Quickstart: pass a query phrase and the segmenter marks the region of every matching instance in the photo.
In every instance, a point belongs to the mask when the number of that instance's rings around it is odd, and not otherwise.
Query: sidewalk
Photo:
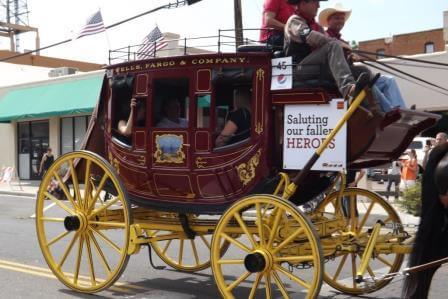
[[[39,189],[40,181],[37,181],[25,180],[20,182],[20,186],[17,182],[12,182],[11,184],[5,183],[0,183],[0,195],[7,195],[22,196],[35,198],[37,195]]]

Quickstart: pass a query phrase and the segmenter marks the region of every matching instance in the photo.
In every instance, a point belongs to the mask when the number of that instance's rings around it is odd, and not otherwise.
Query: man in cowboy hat
[[[293,64],[298,64],[299,68],[308,65],[323,65],[327,67],[323,71],[323,75],[330,75],[329,79],[334,78],[340,92],[346,98],[353,96],[357,83],[347,62],[344,54],[343,49],[350,50],[350,46],[335,39],[328,36],[320,25],[315,20],[321,1],[327,0],[287,0],[289,4],[297,5],[296,15],[291,16],[288,20],[285,27],[285,43],[284,48],[286,56],[293,56]],[[358,77],[358,87],[370,79],[365,73]]]
[[[396,107],[406,108],[405,103],[400,92],[397,84],[394,78],[390,76],[386,76],[382,75],[373,86],[372,91],[373,98],[378,101],[383,112],[387,112]],[[333,7],[326,8],[319,13],[319,22],[322,26],[327,27],[327,32],[328,36],[336,39],[348,45],[348,42],[342,39],[341,32],[351,14],[351,9],[345,9],[340,3],[336,3]],[[356,75],[364,72],[370,75],[370,71],[367,67],[360,65],[351,65],[352,72]],[[358,56],[352,52],[350,48],[346,49],[347,60],[351,62],[360,60]]]

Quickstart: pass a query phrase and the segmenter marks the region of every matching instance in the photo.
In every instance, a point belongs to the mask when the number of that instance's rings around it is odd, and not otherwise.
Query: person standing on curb
[[[399,187],[401,179],[400,170],[400,162],[396,161],[393,161],[391,167],[388,171],[388,179],[387,192],[386,199],[389,200],[390,189],[391,189],[392,184],[395,184],[395,199],[397,202],[399,195]]]
[[[406,189],[415,185],[418,173],[418,166],[416,152],[413,148],[409,153],[409,157],[405,162],[404,160],[402,170],[401,174],[402,184],[403,189]]]

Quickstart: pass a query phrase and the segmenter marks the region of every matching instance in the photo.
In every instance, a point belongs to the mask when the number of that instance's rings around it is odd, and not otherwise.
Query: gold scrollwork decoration
[[[261,123],[259,122],[258,122],[255,128],[255,131],[259,136],[262,132],[263,134],[263,127]]]
[[[161,135],[156,135],[155,141],[156,145],[156,150],[153,155],[156,163],[166,163],[183,164],[186,157],[184,150],[183,152],[184,144],[184,139],[183,135],[167,134]]]
[[[195,159],[197,160],[195,161],[197,169],[198,168],[205,168],[207,164],[207,163],[205,160],[204,162],[202,157],[199,157]]]
[[[256,173],[256,169],[259,164],[261,154],[261,150],[259,149],[255,154],[247,163],[243,163],[237,166],[236,167],[239,177],[244,186],[245,186],[251,182],[254,178]]]
[[[264,70],[260,68],[261,69],[258,69],[256,73],[257,76],[257,80],[263,80],[264,78],[265,71]]]

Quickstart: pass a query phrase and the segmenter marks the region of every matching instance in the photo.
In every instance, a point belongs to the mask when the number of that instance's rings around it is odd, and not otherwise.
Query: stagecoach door
[[[161,196],[172,197],[180,197],[185,198],[194,197],[193,185],[190,177],[191,155],[191,128],[192,124],[191,109],[193,96],[190,86],[191,82],[189,72],[185,71],[181,73],[173,71],[159,71],[151,74],[150,93],[151,121],[148,139],[150,140],[149,151],[149,157],[151,165],[153,182],[156,193]]]

